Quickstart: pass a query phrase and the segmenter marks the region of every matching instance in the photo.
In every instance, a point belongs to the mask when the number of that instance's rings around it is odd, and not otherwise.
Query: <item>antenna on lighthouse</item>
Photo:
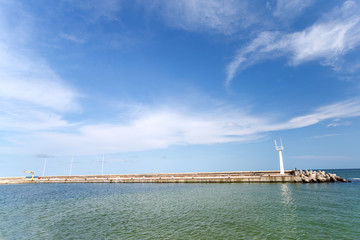
[[[282,152],[284,149],[283,145],[282,144],[281,137],[280,140],[280,146],[277,145],[276,140],[275,141],[275,148],[279,153],[280,170],[280,174],[284,174],[284,166],[283,161]]]

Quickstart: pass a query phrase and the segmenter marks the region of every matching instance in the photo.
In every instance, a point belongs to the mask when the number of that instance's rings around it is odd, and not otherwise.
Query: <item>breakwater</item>
[[[121,174],[99,175],[84,175],[62,176],[49,176],[37,177],[33,179],[24,177],[4,177],[0,178],[0,184],[16,184],[39,183],[286,183],[286,182],[290,183],[323,182],[321,181],[304,181],[303,175],[302,171],[286,170],[284,174],[279,174],[279,171],[243,171],[221,172],[206,172],[184,173],[163,173],[141,174]]]
[[[283,174],[279,174],[279,171],[245,171],[223,172],[207,172],[185,173],[164,173],[142,174],[122,174],[100,175],[84,175],[62,176],[47,176],[35,178],[33,180],[23,177],[14,177],[0,178],[0,184],[15,184],[38,183],[218,183],[259,182],[257,183],[264,182],[270,183],[281,182],[295,182],[296,177],[294,171],[288,170]]]
[[[302,171],[301,169],[300,171],[296,171],[295,174],[296,175],[300,176],[301,179],[303,183],[316,183],[335,182],[346,182],[346,179],[336,175],[337,174],[327,173],[326,175],[325,171],[321,171],[321,170],[316,171],[310,170],[311,171],[306,170]]]

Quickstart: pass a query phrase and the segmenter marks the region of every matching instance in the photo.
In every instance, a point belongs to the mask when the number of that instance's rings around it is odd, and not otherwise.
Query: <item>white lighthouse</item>
[[[277,146],[276,141],[275,139],[275,148],[279,153],[280,171],[280,174],[284,174],[284,166],[283,161],[282,152],[284,149],[280,138],[280,146]]]

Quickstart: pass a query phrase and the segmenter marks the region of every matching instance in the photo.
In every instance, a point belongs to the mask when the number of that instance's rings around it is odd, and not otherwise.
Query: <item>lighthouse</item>
[[[280,170],[280,174],[284,174],[284,166],[283,161],[282,152],[284,149],[280,138],[280,146],[277,145],[276,140],[275,141],[275,149],[279,152],[279,156]]]

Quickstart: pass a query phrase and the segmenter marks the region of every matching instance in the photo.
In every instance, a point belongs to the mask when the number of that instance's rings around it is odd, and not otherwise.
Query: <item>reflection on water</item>
[[[290,189],[288,184],[284,183],[285,184],[280,184],[281,192],[280,192],[281,194],[282,199],[281,197],[281,199],[283,204],[288,205],[292,203],[291,189]]]
[[[298,228],[298,218],[296,206],[294,198],[294,184],[282,183],[284,184],[279,184],[280,188],[281,203],[283,207],[282,214],[282,222],[286,227],[286,231],[289,231],[295,234],[295,233],[300,232]],[[283,231],[282,234],[286,234]]]

